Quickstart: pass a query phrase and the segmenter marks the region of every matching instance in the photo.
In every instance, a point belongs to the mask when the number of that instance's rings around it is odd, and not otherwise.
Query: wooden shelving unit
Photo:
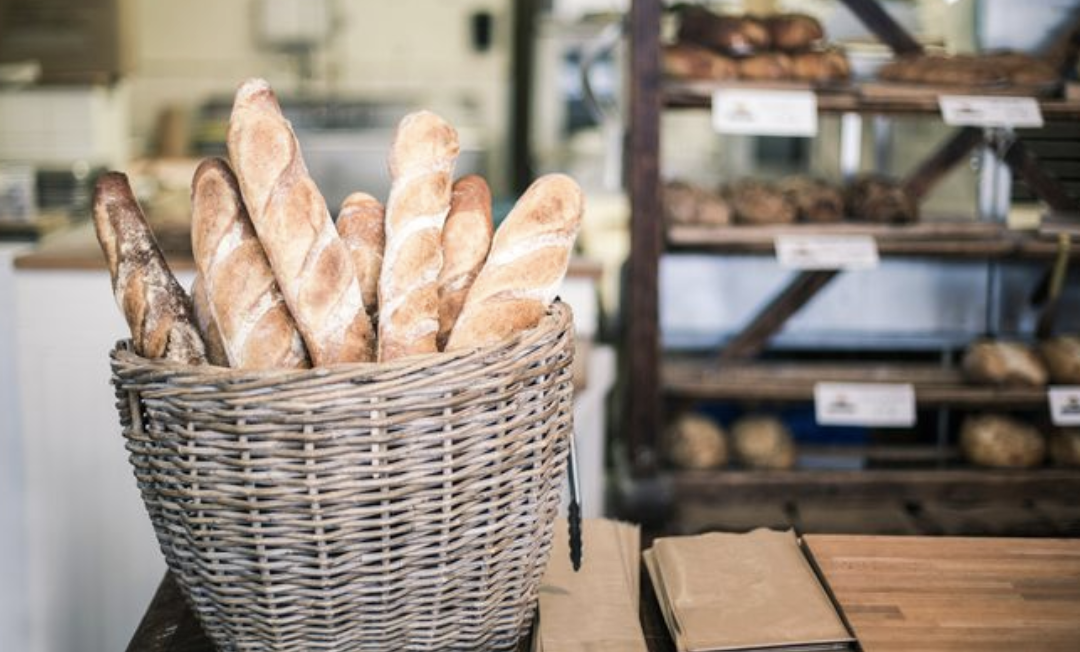
[[[913,448],[833,451],[878,460],[891,458],[902,466],[926,462],[926,468],[865,468],[858,470],[749,471],[731,468],[709,471],[673,471],[663,466],[660,442],[667,404],[683,405],[703,400],[779,405],[811,402],[816,381],[912,383],[920,408],[969,410],[983,408],[1045,410],[1046,394],[1044,390],[977,387],[964,382],[956,367],[935,363],[835,362],[783,362],[756,359],[774,333],[842,271],[807,271],[799,273],[718,354],[701,357],[670,356],[661,351],[657,276],[660,256],[665,251],[739,255],[772,255],[777,235],[867,235],[874,238],[881,256],[974,260],[1052,260],[1060,249],[1053,232],[1013,232],[994,222],[943,220],[929,215],[916,225],[896,226],[849,222],[834,225],[736,226],[724,228],[664,227],[661,218],[659,147],[661,113],[670,110],[700,110],[710,108],[713,92],[724,87],[759,87],[763,84],[678,82],[663,79],[659,66],[661,0],[634,0],[630,11],[629,128],[627,143],[627,176],[631,205],[631,243],[624,305],[623,397],[625,466],[639,491],[654,491],[659,478],[669,499],[720,500],[854,496],[872,499],[1072,498],[1080,489],[1080,471],[1051,468],[1017,471],[978,469],[958,464],[956,451],[942,444]],[[814,88],[819,112],[874,114],[931,118],[939,116],[938,94],[970,94],[971,89],[899,87],[875,83]],[[902,181],[912,195],[921,199],[954,167],[987,142],[983,129],[958,128]],[[1080,207],[1043,168],[1020,139],[1011,139],[997,150],[1016,177],[1055,212],[1073,216]],[[840,0],[898,54],[920,51],[921,47],[889,18],[874,0]],[[1080,121],[1080,102],[1040,96],[1041,111],[1047,121]],[[1004,89],[1003,94],[1030,94],[1027,89]],[[811,88],[805,85],[764,84],[768,87]],[[655,496],[637,497],[633,502],[655,503]]]

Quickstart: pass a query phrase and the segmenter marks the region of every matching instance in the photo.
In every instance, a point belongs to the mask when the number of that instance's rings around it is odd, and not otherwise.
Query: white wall
[[[504,183],[509,124],[512,6],[511,0],[395,0],[391,2],[364,2],[329,0],[335,12],[335,31],[316,54],[311,91],[372,100],[403,101],[441,113],[457,125],[484,127],[495,155],[490,164],[493,185]],[[193,110],[211,94],[230,96],[240,81],[250,76],[264,76],[283,94],[296,90],[299,84],[291,58],[261,49],[252,26],[256,0],[188,0],[184,2],[133,0],[132,19],[134,71],[130,79],[135,152],[149,142],[158,113],[167,106],[176,105]],[[483,54],[471,50],[468,17],[476,11],[489,11],[493,17],[493,47]]]

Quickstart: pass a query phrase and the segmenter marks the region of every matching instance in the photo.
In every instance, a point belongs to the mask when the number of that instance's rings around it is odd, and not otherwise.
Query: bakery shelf
[[[816,92],[818,111],[825,113],[847,113],[939,115],[938,95],[983,95],[1032,96],[1031,89],[974,88],[970,87],[891,85],[876,82],[862,86],[853,85],[812,89]],[[662,104],[669,108],[706,109],[711,107],[713,92],[727,88],[748,89],[763,89],[812,90],[811,86],[806,84],[687,81],[665,80],[662,85]],[[1044,98],[1039,100],[1042,113],[1046,120],[1080,120],[1080,101],[1051,98]]]
[[[914,385],[917,403],[922,407],[946,407],[1012,409],[1039,409],[1047,406],[1047,394],[1045,388],[1002,388],[974,385],[966,382],[958,368],[931,363],[869,362],[807,362],[742,361],[718,363],[716,358],[668,356],[661,365],[660,378],[662,390],[667,397],[704,400],[787,403],[809,402],[813,400],[815,383],[820,382],[884,383],[909,383]]]
[[[704,471],[675,471],[666,476],[676,503],[687,501],[735,502],[741,500],[792,500],[857,498],[861,500],[943,500],[963,502],[969,501],[1018,500],[1054,500],[1073,501],[1080,490],[1080,469],[1047,467],[1019,470],[1003,470],[968,467],[938,469],[866,469],[847,471],[802,470],[777,471],[724,469]]]
[[[665,231],[668,248],[673,251],[701,251],[730,254],[773,254],[775,238],[784,235],[815,236],[869,236],[875,238],[880,255],[972,259],[1005,258],[1032,259],[1048,259],[1056,256],[1058,244],[1053,237],[1041,237],[1034,233],[1011,230],[999,224],[973,221],[927,221],[911,225],[888,225],[851,222],[832,224],[813,224],[711,227],[703,226],[670,226]]]

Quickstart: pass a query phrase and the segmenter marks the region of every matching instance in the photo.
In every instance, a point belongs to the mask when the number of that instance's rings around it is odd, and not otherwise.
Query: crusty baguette
[[[421,111],[405,116],[396,129],[389,158],[391,188],[386,208],[385,234],[386,246],[379,285],[378,360],[384,361],[437,351],[438,313],[437,279],[442,266],[441,233],[450,205],[452,172],[460,149],[456,130],[432,112]]]
[[[130,328],[135,351],[143,357],[194,365],[206,363],[206,349],[195,322],[189,298],[172,274],[130,187],[126,175],[115,171],[100,176],[96,184],[93,209],[96,234],[106,259],[111,276],[114,294]]]
[[[374,319],[378,313],[378,284],[385,246],[384,207],[380,201],[367,193],[353,192],[343,201],[336,224],[339,233],[349,249],[360,286],[366,311]]]
[[[451,206],[442,233],[443,264],[438,277],[439,317],[438,348],[443,349],[467,295],[487,256],[494,231],[490,188],[485,180],[477,175],[468,175],[455,182],[452,189]]]
[[[257,237],[241,198],[236,178],[224,160],[212,158],[203,161],[196,170],[192,182],[192,249],[195,262],[206,289],[212,321],[219,327],[230,367],[240,369],[306,368],[310,366],[302,338],[285,303],[264,250]]]
[[[266,253],[290,311],[297,324],[314,365],[319,366],[341,362],[369,361],[373,359],[373,330],[347,248],[338,235],[323,198],[307,171],[291,126],[283,116],[274,93],[266,81],[252,78],[238,88],[229,123],[227,138],[228,151],[252,222]]]
[[[552,174],[536,180],[517,203],[495,234],[488,258],[470,290],[461,313],[447,343],[446,351],[488,345],[535,326],[543,316],[554,297],[565,275],[584,208],[583,194],[577,184],[566,175]]]
[[[190,291],[193,309],[193,314],[200,333],[206,345],[208,363],[213,365],[225,367],[230,366],[224,343],[220,330],[214,321],[210,309],[210,304],[205,285],[200,273],[196,272]]]

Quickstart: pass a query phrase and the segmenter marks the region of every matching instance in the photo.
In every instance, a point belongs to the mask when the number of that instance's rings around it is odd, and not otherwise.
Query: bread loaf
[[[495,234],[488,258],[475,281],[446,346],[447,351],[488,345],[535,326],[543,316],[558,290],[566,271],[584,208],[583,194],[577,184],[564,174],[550,174],[537,179],[518,201]]]
[[[664,74],[677,79],[694,80],[708,80],[712,81],[738,79],[738,65],[736,60],[712,51],[704,47],[686,42],[664,46],[662,52],[662,66]]]
[[[778,52],[767,52],[747,57],[738,61],[739,79],[751,81],[773,81],[790,79],[793,74],[793,66],[791,57],[786,54]]]
[[[306,368],[310,366],[305,346],[295,322],[287,307],[264,250],[256,234],[242,200],[236,178],[225,161],[213,158],[204,160],[197,169],[192,180],[192,216],[191,233],[193,258],[205,285],[212,321],[219,327],[230,367],[240,369]]]
[[[229,123],[227,139],[228,149],[251,220],[267,255],[288,307],[296,322],[313,363],[318,366],[342,362],[369,361],[373,359],[373,330],[348,250],[338,235],[321,194],[308,173],[291,126],[282,115],[274,93],[265,80],[253,79],[242,84],[237,93]]]
[[[697,414],[684,414],[668,426],[664,434],[667,458],[676,467],[687,469],[708,469],[720,467],[727,463],[729,455],[726,435],[722,428],[710,418]]]
[[[451,207],[443,229],[441,241],[443,256],[443,264],[438,277],[439,317],[438,348],[443,349],[465,301],[467,294],[487,257],[494,231],[490,190],[485,180],[477,175],[469,175],[455,182],[452,189]]]
[[[759,469],[791,469],[795,464],[796,458],[794,441],[790,432],[782,421],[774,417],[765,415],[752,415],[741,418],[732,425],[731,432],[733,446],[737,459],[748,468]]]
[[[834,82],[848,79],[851,74],[850,65],[846,56],[843,52],[836,50],[823,50],[796,54],[791,56],[792,75],[795,79],[817,83]]]
[[[136,200],[125,175],[116,171],[101,175],[96,184],[93,203],[95,230],[110,272],[114,295],[128,323],[136,353],[144,357],[192,365],[207,363],[206,347],[198,330],[189,298],[173,276]]]
[[[437,282],[442,265],[441,234],[451,201],[451,180],[459,148],[457,132],[440,117],[430,112],[421,111],[405,116],[397,127],[390,152],[391,189],[386,209],[386,245],[379,285],[380,316],[379,321],[378,360],[387,361],[407,356],[437,352],[439,317]]]
[[[1028,468],[1041,464],[1046,454],[1046,443],[1040,432],[1033,427],[1010,417],[994,414],[983,414],[966,417],[961,427],[960,441],[961,449],[968,460],[977,465],[1000,468]]]
[[[796,208],[798,220],[811,223],[835,223],[843,220],[845,211],[843,191],[823,180],[802,176],[792,176],[782,179],[778,186],[785,198]]]
[[[669,181],[662,186],[662,208],[665,221],[670,225],[727,226],[731,221],[731,208],[727,201],[718,194],[682,181]]]
[[[776,15],[769,17],[766,23],[769,31],[772,47],[785,51],[796,51],[805,50],[824,38],[824,31],[819,21],[810,15],[795,13]]]
[[[1066,385],[1080,385],[1080,336],[1059,336],[1050,338],[1040,343],[1040,352],[1047,366],[1050,378],[1054,383]]]
[[[770,42],[769,30],[763,21],[751,16],[729,16],[715,14],[703,7],[690,5],[682,9],[679,14],[678,41],[700,45],[732,56],[745,56],[755,52],[768,49]]]
[[[383,261],[385,245],[385,210],[381,202],[371,195],[361,192],[353,192],[343,201],[336,224],[339,233],[350,253],[361,291],[366,312],[375,320],[378,314],[378,283]]]
[[[197,271],[190,290],[193,307],[193,314],[201,336],[206,345],[207,359],[210,364],[225,367],[229,367],[229,362],[220,330],[214,321],[210,311],[209,300],[201,275]]]
[[[999,386],[1042,387],[1047,383],[1048,375],[1047,370],[1040,358],[1028,347],[1022,343],[990,340],[981,340],[974,343],[968,348],[962,361],[962,368],[967,379],[974,383]]]
[[[851,219],[879,223],[908,223],[918,221],[919,209],[917,201],[905,189],[901,184],[890,178],[870,173],[855,178],[845,189],[845,205]]]
[[[723,193],[733,208],[736,223],[755,225],[778,224],[790,224],[796,220],[796,209],[785,197],[774,184],[752,179],[746,179],[737,182],[726,188]]]

